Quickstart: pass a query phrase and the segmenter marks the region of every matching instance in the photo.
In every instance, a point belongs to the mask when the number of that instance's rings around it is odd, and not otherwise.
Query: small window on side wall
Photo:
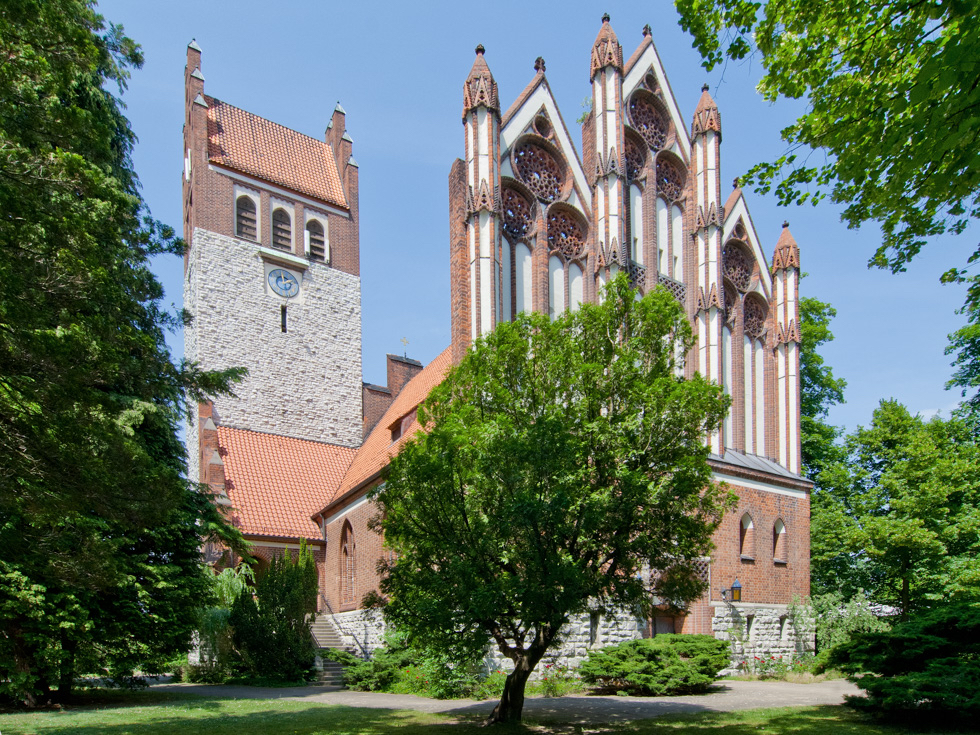
[[[787,535],[785,525],[781,520],[777,520],[773,529],[773,560],[778,563],[786,563],[787,559]]]
[[[274,210],[272,217],[272,244],[275,248],[288,251],[292,249],[291,222],[289,214],[283,208],[278,208]]]
[[[310,220],[306,226],[308,241],[308,254],[311,259],[321,262],[328,262],[326,246],[325,232],[321,223],[316,220]]]
[[[755,558],[754,547],[754,524],[751,516],[747,512],[741,518],[739,530],[739,551],[740,555],[743,560],[751,560]]]
[[[252,240],[257,240],[257,226],[256,207],[252,198],[246,195],[240,195],[236,201],[236,236],[242,238]]]

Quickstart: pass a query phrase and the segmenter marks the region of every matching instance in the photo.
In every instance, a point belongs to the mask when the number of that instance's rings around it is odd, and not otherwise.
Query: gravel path
[[[828,681],[808,684],[726,680],[718,683],[710,694],[670,697],[631,697],[572,695],[560,698],[533,697],[525,700],[524,715],[536,719],[558,719],[565,722],[596,724],[656,717],[665,714],[710,711],[719,712],[771,707],[792,707],[842,703],[844,695],[860,693],[855,686],[843,680]],[[153,684],[154,691],[172,691],[212,697],[252,699],[288,699],[367,708],[400,709],[461,714],[489,714],[496,701],[438,700],[414,696],[340,690],[317,686],[280,688],[182,684]]]

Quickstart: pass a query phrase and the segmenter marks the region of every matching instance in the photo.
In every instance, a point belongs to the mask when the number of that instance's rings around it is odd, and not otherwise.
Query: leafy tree
[[[847,382],[843,379],[834,377],[832,369],[818,352],[818,348],[834,339],[830,326],[831,319],[836,316],[836,310],[828,304],[811,297],[802,297],[799,302],[801,343],[800,350],[801,434],[801,450],[804,473],[812,479],[816,479],[820,469],[837,456],[838,451],[835,443],[840,434],[840,429],[830,425],[825,420],[831,407],[844,401],[843,392]]]
[[[148,672],[188,646],[197,613],[210,588],[199,553],[203,538],[218,538],[239,546],[241,538],[227,525],[208,495],[188,486],[178,428],[186,395],[226,389],[233,374],[210,374],[171,362],[163,334],[180,321],[160,308],[162,289],[149,270],[149,255],[182,251],[171,230],[148,218],[130,158],[134,136],[110,87],[124,88],[130,70],[143,61],[138,48],[118,27],[108,26],[84,0],[11,0],[0,4],[0,314],[0,695],[33,705],[45,700],[52,686],[67,695],[76,671],[125,678],[137,667]]]
[[[649,605],[651,591],[679,606],[702,593],[704,585],[688,562],[709,552],[711,536],[729,502],[728,491],[711,483],[704,438],[724,417],[728,403],[718,387],[697,376],[689,380],[677,376],[677,359],[692,343],[689,322],[674,298],[660,289],[638,300],[622,275],[608,285],[602,305],[586,305],[551,322],[546,315],[525,313],[479,340],[420,408],[420,422],[428,429],[412,439],[392,462],[387,480],[374,495],[382,513],[375,522],[398,557],[396,564],[382,567],[387,620],[420,643],[464,661],[482,653],[489,639],[514,665],[490,722],[520,720],[527,679],[546,652],[557,645],[569,617],[597,606]],[[651,589],[649,570],[670,570]]]
[[[684,29],[690,32],[708,70],[726,59],[738,60],[758,51],[765,72],[757,88],[770,102],[782,97],[807,100],[807,111],[781,133],[789,150],[774,161],[756,164],[743,179],[765,192],[774,186],[780,203],[818,201],[829,193],[832,200],[846,205],[842,217],[851,228],[873,219],[880,224],[884,238],[871,263],[900,272],[929,238],[946,232],[960,233],[980,212],[980,88],[976,60],[980,54],[980,5],[962,0],[869,0],[862,2],[831,0],[807,3],[770,0],[674,0]],[[818,164],[811,163],[810,151],[821,151]],[[955,268],[946,277],[951,280],[964,275]]]
[[[980,605],[957,603],[926,611],[886,632],[856,634],[852,640],[832,650],[829,664],[847,673],[867,695],[862,697],[847,697],[847,705],[904,724],[963,727],[965,731],[975,730],[980,710]]]
[[[309,679],[314,667],[315,651],[310,625],[311,616],[316,612],[318,577],[315,560],[311,550],[302,542],[295,560],[289,552],[274,557],[266,571],[258,576],[254,596],[246,591],[238,595],[232,606],[229,621],[232,628],[232,638],[244,666],[249,673],[271,680],[296,681]]]
[[[955,355],[952,365],[956,369],[946,385],[947,389],[960,388],[963,400],[957,410],[957,414],[972,426],[975,434],[980,436],[980,382],[980,281],[975,281],[966,305],[960,312],[967,316],[967,324],[949,335],[949,344],[945,353]]]
[[[845,440],[846,457],[820,473],[822,511],[812,514],[812,576],[816,590],[838,590],[850,598],[864,588],[875,602],[898,606],[903,619],[915,610],[938,602],[980,596],[980,569],[975,561],[980,551],[980,450],[966,424],[957,419],[925,421],[894,401],[883,401],[874,413],[870,428],[859,428]]]

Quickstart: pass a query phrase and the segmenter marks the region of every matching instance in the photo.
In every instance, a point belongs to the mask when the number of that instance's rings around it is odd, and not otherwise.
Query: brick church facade
[[[590,51],[592,106],[581,127],[581,147],[577,149],[552,95],[541,58],[528,85],[506,110],[481,46],[463,84],[462,155],[449,172],[450,344],[430,365],[388,354],[386,387],[362,383],[357,170],[344,111],[338,103],[322,140],[303,135],[205,94],[199,47],[189,44],[185,74],[184,178],[185,306],[194,318],[185,333],[186,357],[206,369],[246,366],[250,373],[232,396],[201,405],[188,432],[189,476],[208,484],[263,560],[308,542],[320,566],[320,616],[352,647],[367,653],[377,644],[381,624],[375,611],[359,609],[362,596],[377,588],[376,561],[388,552],[367,524],[376,511],[366,494],[382,481],[389,459],[418,428],[415,409],[476,338],[525,309],[555,314],[596,300],[604,283],[622,270],[641,291],[665,287],[684,305],[698,338],[684,368],[721,384],[733,400],[730,415],[708,441],[715,480],[729,483],[740,501],[714,535],[715,551],[701,565],[709,590],[683,616],[641,619],[629,611],[609,619],[573,621],[565,652],[574,662],[591,646],[662,632],[735,634],[743,649],[790,652],[802,644],[787,611],[794,597],[809,593],[809,483],[800,476],[798,247],[786,226],[768,247],[769,233],[757,234],[740,188],[721,196],[721,114],[705,88],[689,124],[680,113],[648,29],[628,60],[606,16]],[[726,592],[738,579],[744,593],[737,603]]]

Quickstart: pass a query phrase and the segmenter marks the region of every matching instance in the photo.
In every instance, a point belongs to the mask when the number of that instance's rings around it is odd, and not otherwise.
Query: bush
[[[539,693],[546,697],[562,697],[579,689],[581,685],[578,676],[566,665],[555,661],[545,665],[541,671],[541,677],[539,681],[530,685],[529,689],[534,693]]]
[[[826,667],[830,653],[833,648],[850,640],[857,633],[870,633],[887,631],[891,626],[888,621],[878,617],[870,600],[862,590],[848,601],[840,593],[830,593],[811,597],[808,606],[808,612],[814,621],[817,651],[816,662],[818,668]]]
[[[623,691],[636,695],[657,696],[671,694],[703,693],[712,685],[718,673],[729,664],[729,644],[707,635],[659,635],[653,638],[629,641],[592,652],[579,668],[579,674],[583,681],[609,691]]]
[[[854,634],[852,640],[833,649],[829,656],[829,663],[844,672],[866,692],[867,697],[849,697],[846,702],[852,707],[894,720],[942,725],[976,724],[980,719],[980,605],[960,603],[920,613],[914,619],[897,624],[888,632]]]
[[[410,648],[404,635],[389,630],[384,637],[384,645],[373,652],[370,660],[358,660],[350,664],[345,663],[344,678],[345,685],[350,689],[362,691],[389,691],[403,669],[416,664],[417,654]]]
[[[316,565],[311,551],[302,542],[298,557],[294,560],[290,552],[274,557],[267,571],[257,579],[254,597],[246,592],[238,595],[232,606],[229,620],[232,630],[232,640],[238,654],[241,672],[271,681],[285,681],[294,682],[311,678],[314,672],[315,649],[308,619],[316,611],[317,577]]]

